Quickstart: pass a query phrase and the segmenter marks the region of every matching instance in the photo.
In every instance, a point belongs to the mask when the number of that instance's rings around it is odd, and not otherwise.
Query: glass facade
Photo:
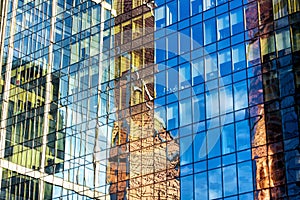
[[[299,109],[300,95],[300,2],[295,0],[89,0],[5,0],[0,2],[0,45],[0,117],[1,121],[0,138],[0,199],[104,199],[108,200],[137,199],[177,199],[188,200],[223,199],[227,200],[248,199],[300,199],[300,162]]]

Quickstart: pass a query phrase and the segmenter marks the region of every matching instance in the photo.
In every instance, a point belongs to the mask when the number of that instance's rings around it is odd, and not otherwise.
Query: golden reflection
[[[284,184],[285,178],[285,170],[281,167],[283,164],[282,145],[280,141],[282,140],[281,123],[280,114],[266,110],[266,104],[260,104],[250,109],[250,113],[252,120],[252,158],[254,161],[255,189],[255,199],[261,200],[265,200],[273,198],[280,198],[285,193],[276,187],[279,185]],[[252,39],[250,44],[260,44],[259,48],[261,53],[261,61],[266,62],[275,58],[275,48],[274,35],[270,34],[273,30],[272,26],[269,24],[273,22],[272,0],[260,0],[258,3],[258,8],[257,13],[258,13],[260,37],[257,37],[257,34],[253,35],[253,31],[248,31],[248,36]],[[249,102],[263,102],[259,99],[262,94],[260,83],[257,78],[250,81],[251,90],[250,88]],[[267,73],[264,76],[263,88],[265,100],[268,101],[270,94],[276,93],[277,88],[272,88],[268,87],[270,83],[265,81],[267,79],[274,81],[274,77],[269,77]],[[254,17],[252,13],[255,13],[255,6],[252,6],[251,9],[246,10],[246,27],[253,27],[257,26],[257,18]],[[251,59],[252,55],[247,55],[248,61],[253,65],[257,64],[257,59]],[[257,73],[255,68],[253,68],[253,74]],[[247,54],[251,53],[249,50]]]
[[[154,24],[154,18],[146,4],[142,5],[143,2],[138,0],[124,0],[117,2],[117,11],[119,15],[114,20],[120,24],[116,26],[115,35],[115,43],[117,51],[115,71],[116,76],[114,94],[114,99],[117,106],[116,120],[112,134],[112,144],[109,156],[109,166],[107,170],[107,182],[110,183],[109,193],[113,199],[176,199],[180,199],[179,164],[179,145],[166,130],[165,123],[158,117],[154,113],[154,103],[153,99],[155,98],[153,68],[154,58],[154,43],[147,44],[148,48],[142,47],[138,47],[142,41],[145,41],[153,36]],[[126,17],[126,9],[138,13],[146,12],[132,19]]]

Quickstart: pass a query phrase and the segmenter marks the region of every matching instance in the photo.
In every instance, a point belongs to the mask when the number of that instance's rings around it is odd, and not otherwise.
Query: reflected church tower
[[[107,181],[110,183],[109,192],[112,199],[180,199],[179,164],[179,143],[173,139],[170,133],[166,131],[165,122],[154,114],[154,100],[155,96],[154,83],[154,72],[157,68],[154,64],[154,44],[153,40],[154,22],[154,17],[149,3],[143,1],[125,0],[123,1],[115,1],[116,10],[118,14],[115,19],[115,40],[114,42],[117,55],[115,59],[115,70],[116,78],[114,82],[114,99],[117,111],[113,129],[109,157],[108,177]]]
[[[250,79],[249,103],[258,104],[250,108],[250,117],[252,140],[252,157],[254,166],[255,190],[255,194],[254,198],[259,200],[268,199],[278,199],[287,196],[287,190],[285,186],[286,182],[285,156],[283,142],[284,136],[282,120],[282,114],[279,109],[280,105],[279,96],[280,91],[279,84],[279,80],[276,69],[280,67],[276,65],[276,50],[274,42],[273,17],[273,5],[271,0],[261,0],[246,9],[246,16],[247,20],[246,25],[249,30],[248,35],[251,40],[248,47],[248,66],[254,66],[251,71],[256,77]],[[289,49],[285,49],[282,51],[289,51]],[[261,62],[262,71],[260,67]]]

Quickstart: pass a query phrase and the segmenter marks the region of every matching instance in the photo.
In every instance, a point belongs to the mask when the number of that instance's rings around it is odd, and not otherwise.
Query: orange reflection
[[[107,170],[107,182],[110,183],[109,192],[113,199],[180,199],[180,183],[178,179],[179,175],[179,144],[172,137],[170,133],[166,131],[165,122],[154,114],[154,104],[153,100],[155,96],[154,85],[153,67],[154,59],[154,45],[147,48],[141,47],[142,48],[132,47],[140,42],[142,37],[148,39],[152,37],[145,34],[154,30],[154,18],[149,8],[146,4],[141,6],[141,1],[136,1],[124,0],[124,6],[120,1],[117,6],[120,14],[114,19],[117,24],[115,42],[116,48],[126,52],[116,56],[115,74],[117,78],[114,83],[114,101],[117,106],[116,121],[113,128],[111,149],[109,155],[109,166]],[[143,17],[129,18],[127,16],[126,10],[130,10],[135,13],[147,12],[143,13]]]

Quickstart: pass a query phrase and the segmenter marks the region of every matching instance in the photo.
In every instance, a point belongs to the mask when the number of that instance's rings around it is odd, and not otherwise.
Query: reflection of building
[[[22,0],[5,0],[0,2],[1,51],[0,56],[0,189],[0,199],[106,199],[201,199],[299,199],[300,184],[299,120],[300,56],[300,0],[253,0],[245,1],[211,0],[43,0],[36,1]]]
[[[280,18],[287,14],[288,3],[284,1],[267,1],[258,1],[258,8],[252,5],[246,11],[247,27],[253,28],[260,24],[260,29],[255,36],[251,30],[248,35],[251,39],[249,49],[260,48],[263,76],[257,67],[252,68],[252,73],[259,76],[250,80],[250,86],[249,101],[252,103],[262,103],[250,108],[251,123],[252,127],[252,158],[254,161],[255,199],[277,199],[285,197],[288,193],[288,189],[286,189],[286,182],[290,173],[294,173],[289,170],[289,154],[294,152],[285,151],[284,141],[287,133],[285,129],[285,111],[281,110],[287,102],[292,100],[292,96],[288,97],[284,95],[293,95],[293,93],[286,93],[286,88],[291,89],[295,87],[291,85],[287,87],[283,85],[287,83],[285,79],[290,76],[293,76],[292,72],[279,69],[285,67],[284,59],[291,60],[291,47],[289,39],[288,31],[283,29],[276,30],[273,26],[274,19]],[[255,65],[259,64],[259,56],[256,56],[257,59],[249,60],[250,65]],[[296,172],[293,177],[299,182],[298,174]],[[294,115],[291,107],[289,115]],[[299,159],[299,155],[295,159]],[[296,136],[295,140],[299,139]]]
[[[147,44],[143,46],[138,46],[140,42],[146,39],[154,30],[154,18],[149,8],[141,2],[132,1],[120,2],[116,4],[118,16],[115,19],[116,23],[115,28],[115,43],[117,51],[116,62],[116,74],[120,76],[114,83],[115,104],[117,108],[116,119],[112,134],[112,147],[109,154],[109,161],[108,180],[111,184],[109,191],[112,199],[179,199],[180,195],[179,190],[180,185],[178,180],[179,172],[179,144],[173,140],[163,124],[154,114],[154,104],[153,100],[155,96],[154,87],[153,67],[154,59],[154,43]],[[130,18],[129,13],[142,13],[142,16]]]
[[[8,105],[8,109],[5,146],[4,153],[4,157],[8,162],[8,166],[12,165],[18,168],[23,168],[29,170],[39,170],[41,163],[41,154],[43,131],[43,106],[45,105],[45,78],[42,74],[46,73],[37,65],[31,62],[20,60],[22,61],[12,63],[10,91],[10,95]],[[46,146],[45,167],[45,173],[49,174],[58,173],[63,169],[64,153],[64,135],[48,134],[48,142]],[[32,189],[39,193],[38,182],[32,181],[24,174],[20,176],[9,170],[5,170],[3,173],[7,180],[3,182],[2,188],[7,190],[4,196],[7,198],[13,198],[17,191],[22,190],[24,195],[20,195],[24,198],[28,198],[29,193]],[[64,122],[59,113],[54,113],[53,111],[49,117],[50,122],[55,121],[57,116],[59,121],[57,124],[60,128]],[[58,96],[57,91],[55,88],[55,81],[52,81],[51,90],[54,96]],[[53,132],[57,128],[51,122],[49,128]],[[56,109],[57,105],[53,103],[51,105],[51,109]],[[9,186],[9,182],[16,182],[16,186]],[[57,80],[54,73],[51,79]],[[36,87],[38,83],[44,83],[39,85],[39,88]],[[20,182],[17,180],[19,179],[23,180]],[[20,170],[16,170],[19,174]]]

